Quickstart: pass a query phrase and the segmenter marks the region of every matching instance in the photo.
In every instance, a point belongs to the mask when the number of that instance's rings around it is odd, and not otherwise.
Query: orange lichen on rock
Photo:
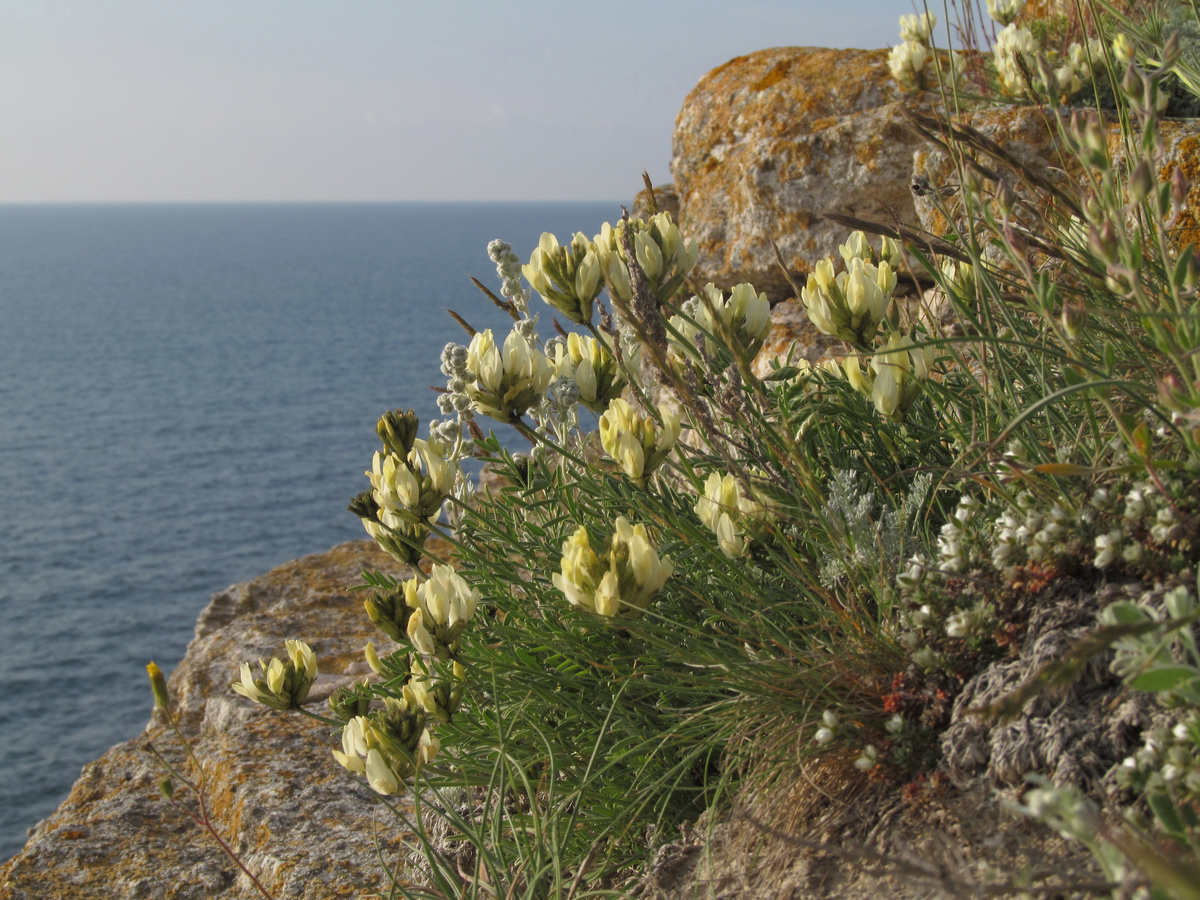
[[[804,274],[845,239],[845,229],[820,217],[823,212],[836,211],[865,217],[885,215],[889,209],[911,216],[912,205],[907,186],[916,139],[900,123],[901,95],[887,70],[887,52],[788,47],[766,50],[733,60],[706,75],[685,101],[676,123],[672,166],[680,196],[680,223],[686,237],[698,240],[702,255],[694,277],[726,289],[748,280],[778,303],[791,293],[777,267],[771,241],[775,242],[792,272]],[[902,101],[910,105],[924,101],[909,95]]]

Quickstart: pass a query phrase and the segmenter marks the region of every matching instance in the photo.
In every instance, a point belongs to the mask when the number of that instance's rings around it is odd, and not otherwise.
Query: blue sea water
[[[444,312],[451,307],[480,328],[508,322],[467,280],[471,274],[497,289],[486,243],[502,237],[526,259],[542,231],[592,233],[621,212],[616,204],[419,204],[52,206],[0,207],[0,685],[0,861],[19,851],[29,827],[55,809],[86,762],[142,730],[152,706],[144,666],[153,658],[167,671],[178,662],[209,594],[289,560],[364,535],[345,503],[365,486],[377,416],[387,408],[414,406],[424,421],[435,416],[440,348],[449,340],[466,343],[466,335]]]

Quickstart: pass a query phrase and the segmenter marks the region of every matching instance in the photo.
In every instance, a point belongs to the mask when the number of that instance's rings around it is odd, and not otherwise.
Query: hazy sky
[[[883,47],[897,42],[897,16],[912,11],[912,0],[588,0],[477,2],[473,0],[63,0],[0,0],[0,202],[627,199],[639,188],[642,168],[657,182],[669,180],[671,130],[682,101],[703,74],[734,56],[773,46]]]

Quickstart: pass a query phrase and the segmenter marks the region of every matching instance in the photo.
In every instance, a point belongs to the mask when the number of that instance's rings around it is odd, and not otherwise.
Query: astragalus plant
[[[350,505],[372,538],[412,571],[404,581],[367,572],[363,607],[389,643],[365,651],[376,677],[330,700],[341,742],[333,757],[385,797],[412,791],[415,814],[393,807],[415,832],[420,863],[395,876],[406,896],[576,897],[628,888],[655,846],[710,807],[720,808],[744,780],[785,779],[798,760],[823,756],[846,779],[905,782],[934,771],[955,694],[974,673],[1009,651],[1045,586],[1064,574],[1095,583],[1117,574],[1161,581],[1195,566],[1200,438],[1200,325],[1194,307],[1200,269],[1180,231],[1188,185],[1180,172],[1162,172],[1159,83],[1166,73],[1118,63],[1107,54],[1106,72],[1119,65],[1119,120],[1046,110],[1064,157],[1083,174],[1079,191],[1029,168],[969,127],[934,118],[915,121],[956,162],[954,189],[931,186],[945,231],[868,224],[794,286],[813,323],[842,347],[820,365],[784,356],[761,378],[751,366],[769,327],[767,298],[746,284],[727,291],[688,282],[698,254],[665,213],[603,225],[594,238],[544,236],[526,265],[502,242],[489,246],[502,286],[490,299],[513,317],[508,335],[479,330],[442,353],[444,418],[421,430],[412,413],[385,413],[367,490]],[[1197,748],[1193,592],[1189,585],[1166,612],[1122,608],[1106,613],[1121,672],[1134,687],[1171,692],[1179,724],[1129,766],[1128,785],[1146,791],[1174,846],[1154,859],[1195,866],[1196,766],[1149,770]],[[1132,830],[1108,842],[1118,850],[1107,875],[1133,884],[1150,866]],[[573,330],[543,341],[533,291]],[[295,706],[274,689],[270,662],[262,684],[243,674],[242,694]],[[460,466],[469,457],[487,463],[483,487],[473,487]],[[513,428],[523,453],[484,430],[489,420]],[[928,39],[930,19],[904,23],[911,43]],[[432,559],[427,538],[438,533],[453,551]],[[1124,165],[1112,162],[1110,135],[1127,146]],[[1034,795],[1045,817],[1065,796]]]

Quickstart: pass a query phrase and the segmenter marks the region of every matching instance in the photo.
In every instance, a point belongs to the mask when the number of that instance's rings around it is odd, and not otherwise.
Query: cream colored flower
[[[598,341],[593,337],[570,333],[565,340],[551,344],[554,348],[552,362],[556,376],[573,379],[579,389],[580,401],[595,413],[603,413],[612,400],[620,396],[628,382],[625,371],[618,363],[609,344]],[[634,371],[638,364],[637,354],[625,364]]]
[[[893,47],[888,59],[889,71],[902,90],[909,91],[923,89],[925,85],[925,67],[931,56],[931,51],[924,43],[907,41]]]
[[[993,59],[1002,90],[1011,96],[1023,96],[1028,92],[1021,64],[1028,73],[1036,73],[1037,69],[1036,59],[1039,48],[1036,40],[1029,29],[1014,23],[1006,26],[998,35],[993,50]]]
[[[606,453],[616,461],[630,478],[643,484],[649,476],[666,458],[681,432],[679,414],[671,409],[660,413],[663,423],[661,431],[649,416],[635,410],[622,398],[612,400],[606,412],[600,417],[599,428],[601,443]]]
[[[475,334],[468,349],[466,366],[471,381],[466,388],[474,409],[499,421],[507,423],[516,422],[527,410],[541,399],[553,375],[553,367],[542,352],[529,344],[515,327],[506,338],[502,350],[497,348],[490,328]]]
[[[801,292],[801,299],[812,322],[822,333],[837,337],[848,342],[862,345],[870,342],[887,312],[898,278],[886,258],[877,266],[865,261],[848,246],[848,269],[834,277],[832,260],[819,260]]]
[[[318,672],[315,656],[307,644],[301,641],[290,640],[285,643],[289,658],[287,662],[273,657],[269,663],[259,662],[261,676],[255,679],[248,663],[243,663],[240,668],[240,680],[229,685],[233,690],[253,701],[278,710],[298,708],[306,698]]]
[[[900,28],[900,36],[903,41],[915,43],[928,46],[937,22],[937,16],[927,11],[920,14],[901,15],[899,20]]]
[[[694,511],[702,523],[716,535],[721,552],[730,559],[737,558],[745,553],[754,534],[759,531],[769,518],[767,510],[757,502],[745,496],[735,476],[713,472],[707,477],[703,492],[694,505]]]
[[[1019,14],[1024,4],[1024,0],[987,0],[987,9],[991,18],[1003,26],[1011,24]]]
[[[438,564],[432,567],[429,577],[423,580],[413,577],[402,584],[406,604],[412,611],[407,620],[406,635],[416,650],[426,657],[452,658],[457,648],[458,639],[477,609],[482,595],[450,566]]]
[[[538,246],[533,252],[529,263],[522,267],[522,272],[532,288],[541,295],[546,302],[575,323],[585,324],[591,321],[594,300],[603,288],[601,281],[603,270],[598,252],[580,232],[576,234],[570,244],[561,247],[553,233],[543,233]]]
[[[606,555],[600,559],[591,548],[586,529],[582,527],[564,543],[560,571],[552,576],[552,581],[571,604],[607,617],[635,618],[643,612],[650,600],[661,588],[673,570],[672,561],[660,559],[650,540],[644,524],[631,525],[624,516],[618,516]]]

